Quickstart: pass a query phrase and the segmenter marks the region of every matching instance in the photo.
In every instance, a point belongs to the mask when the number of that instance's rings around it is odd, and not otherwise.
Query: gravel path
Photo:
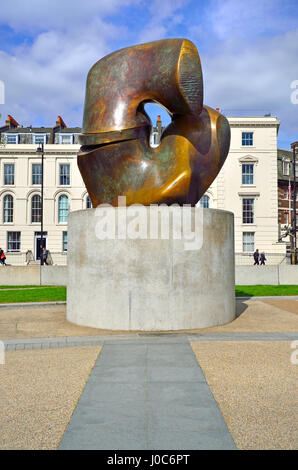
[[[101,348],[92,346],[93,347],[80,347],[27,351],[21,351],[5,352],[5,365],[0,365],[0,421],[1,425],[0,442],[0,449],[53,449],[57,448],[94,365]]]
[[[297,396],[298,366],[291,364],[290,357],[292,352],[291,343],[287,341],[273,342],[243,342],[193,342],[192,346],[201,367],[222,413],[231,434],[236,444],[239,449],[298,449],[298,405]]]

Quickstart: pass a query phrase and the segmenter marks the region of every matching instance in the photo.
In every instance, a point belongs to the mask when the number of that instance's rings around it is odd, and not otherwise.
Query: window
[[[87,195],[86,200],[86,208],[88,209],[92,208],[92,203],[89,195]]]
[[[203,195],[201,199],[200,200],[200,207],[205,208],[209,208],[209,205],[210,199],[208,195]]]
[[[6,195],[3,200],[3,222],[6,223],[12,223],[13,221],[13,197],[10,195]]]
[[[243,252],[254,252],[254,241],[255,233],[253,232],[243,232]]]
[[[67,231],[63,231],[62,236],[62,251],[65,251],[63,252],[67,251],[67,242],[68,238],[67,235]]]
[[[288,190],[286,189],[282,189],[282,199],[287,200],[288,198]]]
[[[288,176],[289,176],[290,163],[287,161],[283,161],[283,175]]]
[[[288,225],[290,223],[290,219],[289,212],[287,211],[283,211],[282,223]]]
[[[18,135],[16,134],[6,134],[6,140],[7,144],[17,144],[18,142]]]
[[[42,144],[40,143],[46,144],[46,134],[34,134],[34,144]]]
[[[40,185],[42,182],[42,165],[40,164],[32,164],[32,185]]]
[[[4,185],[14,185],[14,164],[4,164]]]
[[[254,165],[252,164],[242,164],[242,185],[253,185],[254,183]]]
[[[21,232],[7,232],[7,252],[18,252],[20,251],[21,241]]]
[[[59,183],[61,185],[70,185],[70,165],[68,164],[60,164]]]
[[[41,221],[41,196],[39,195],[35,195],[32,197],[31,204],[31,222],[34,223],[40,223]]]
[[[249,199],[245,198],[244,198],[242,202],[243,208],[243,224],[253,224],[254,222],[254,199],[250,198]]]
[[[242,146],[253,146],[253,133],[251,132],[242,132]]]
[[[68,201],[68,197],[65,195],[61,195],[58,200],[58,223],[67,223],[68,219],[69,206]]]
[[[60,144],[72,144],[73,142],[73,135],[69,134],[60,134],[59,139],[60,137],[59,141],[60,139]]]

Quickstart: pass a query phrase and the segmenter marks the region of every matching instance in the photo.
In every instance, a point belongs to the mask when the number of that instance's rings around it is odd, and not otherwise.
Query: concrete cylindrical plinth
[[[67,319],[75,324],[111,330],[140,330],[147,331],[195,329],[228,323],[235,318],[234,267],[234,222],[232,213],[213,209],[170,207],[154,208],[156,216],[152,217],[151,208],[141,207],[142,215],[136,221],[128,211],[135,211],[131,205],[131,209],[106,207],[106,213],[110,218],[105,226],[103,215],[94,209],[72,212],[69,217],[68,230],[68,272]],[[186,224],[188,213],[192,224],[189,232],[185,228],[185,237],[179,240],[179,219],[184,230]],[[104,239],[103,232],[109,228],[108,236],[115,239]],[[147,219],[147,227],[140,228],[145,215]],[[167,222],[161,230],[160,224],[169,220],[167,239]],[[195,234],[195,239],[191,242],[191,233]],[[113,228],[110,220],[115,220],[113,235]],[[156,223],[159,224],[159,232],[156,232]],[[140,235],[144,238],[130,239]]]

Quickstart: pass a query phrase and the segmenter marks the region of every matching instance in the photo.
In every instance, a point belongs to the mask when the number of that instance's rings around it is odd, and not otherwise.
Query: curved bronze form
[[[126,196],[126,205],[137,203],[146,205],[155,204],[187,203],[195,205],[208,188],[217,175],[224,162],[229,150],[230,138],[229,124],[225,117],[209,107],[203,105],[203,80],[199,55],[193,43],[185,39],[168,39],[126,48],[115,52],[98,61],[90,70],[87,81],[83,127],[83,132],[79,139],[83,145],[78,156],[78,165],[94,208],[103,202],[118,206],[118,196]],[[166,108],[172,116],[172,123],[164,130],[159,147],[151,148],[149,144],[151,121],[144,109],[145,102],[157,102]]]

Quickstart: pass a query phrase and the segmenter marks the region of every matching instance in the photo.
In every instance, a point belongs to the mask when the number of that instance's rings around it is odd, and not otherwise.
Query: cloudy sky
[[[57,115],[61,115],[69,126],[81,125],[86,75],[92,64],[108,53],[120,48],[144,42],[172,37],[184,37],[193,41],[199,50],[203,66],[205,95],[204,102],[210,106],[221,108],[228,115],[249,115],[271,113],[280,119],[279,147],[288,148],[291,141],[298,140],[298,104],[291,103],[291,83],[298,80],[298,0],[83,0],[1,0],[0,23],[0,79],[5,83],[5,104],[0,104],[0,125],[4,123],[7,114],[12,114],[21,125],[54,125]],[[150,115],[155,118],[159,109],[151,105]]]

